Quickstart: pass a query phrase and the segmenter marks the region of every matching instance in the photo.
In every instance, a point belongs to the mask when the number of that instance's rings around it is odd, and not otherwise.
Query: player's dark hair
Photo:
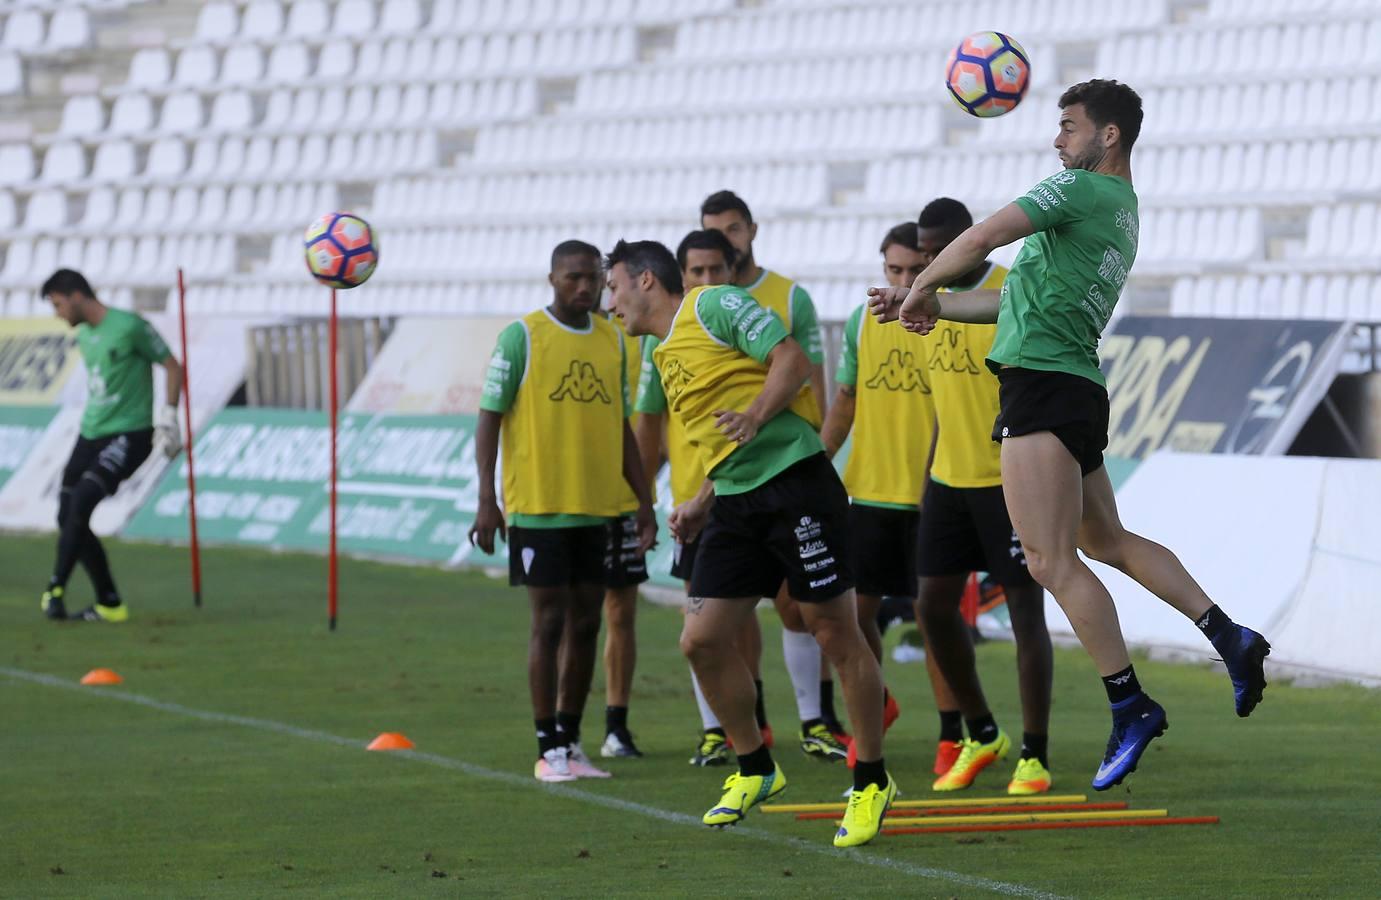
[[[553,250],[551,256],[551,269],[555,270],[558,260],[562,258],[573,256],[581,256],[590,257],[598,261],[601,256],[600,250],[587,242],[576,240],[568,240],[560,243]]]
[[[1116,80],[1094,79],[1070,87],[1060,97],[1059,106],[1062,110],[1072,105],[1083,105],[1088,116],[1099,129],[1111,123],[1119,128],[1123,150],[1130,151],[1140,133],[1144,115],[1141,97],[1130,87]]]
[[[955,232],[961,232],[973,225],[973,218],[967,207],[959,201],[945,196],[931,201],[920,213],[917,223],[920,228],[942,228]]]
[[[727,268],[732,271],[735,267],[737,254],[735,248],[722,232],[712,229],[690,231],[682,240],[676,251],[676,258],[679,268],[684,271],[687,263],[688,251],[693,250],[702,250],[719,251],[723,256]]]
[[[888,231],[881,244],[879,252],[885,254],[891,245],[900,245],[907,249],[914,251],[919,251],[919,231],[917,223],[911,222],[905,222],[895,226]]]
[[[620,240],[605,259],[606,268],[611,270],[616,265],[622,263],[631,277],[635,278],[649,270],[669,294],[678,295],[684,293],[682,274],[676,258],[668,248],[659,242],[648,240],[631,242]]]
[[[717,215],[732,211],[739,212],[750,225],[753,221],[751,212],[745,201],[732,191],[728,190],[722,190],[709,195],[701,205],[701,218],[710,215]]]
[[[64,268],[56,271],[44,282],[39,295],[45,297],[55,293],[67,295],[77,294],[94,299],[96,295],[85,277],[80,273],[74,270]]]

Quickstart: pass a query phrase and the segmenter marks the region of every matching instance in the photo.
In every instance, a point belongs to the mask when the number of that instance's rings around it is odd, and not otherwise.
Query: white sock
[[[794,689],[800,720],[804,722],[821,718],[820,692],[821,664],[821,650],[815,638],[809,632],[795,632],[784,628],[782,632],[782,644],[787,670]]]
[[[702,721],[702,726],[705,730],[722,727],[720,722],[708,703],[693,671],[691,676],[694,693]]]

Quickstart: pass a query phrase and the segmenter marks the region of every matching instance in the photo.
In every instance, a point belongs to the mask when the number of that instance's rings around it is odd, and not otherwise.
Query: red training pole
[[[329,323],[329,340],[330,449],[331,453],[329,499],[330,510],[328,572],[328,604],[329,626],[330,631],[336,630],[338,603],[337,512],[337,453],[338,411],[337,308],[337,291],[332,287]]]
[[[185,304],[185,286],[183,269],[178,268],[179,313],[182,354],[184,415],[187,435],[186,449],[188,470],[189,514],[191,553],[191,573],[195,607],[200,608],[202,604],[201,573],[196,506],[196,496],[194,462],[194,438],[190,386],[189,345]]]

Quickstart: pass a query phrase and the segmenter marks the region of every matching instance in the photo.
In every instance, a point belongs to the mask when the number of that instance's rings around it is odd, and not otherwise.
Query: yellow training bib
[[[626,486],[622,473],[624,410],[622,340],[618,329],[608,321],[593,315],[587,330],[577,330],[560,323],[543,308],[522,318],[528,341],[527,365],[512,406],[502,422],[504,503],[507,514],[618,516]]]
[[[998,379],[985,363],[997,331],[997,324],[969,324],[942,320],[927,338],[929,375],[939,432],[931,474],[936,481],[955,488],[977,488],[1001,485],[1000,445],[990,438],[999,410]],[[1008,269],[992,263],[988,272],[974,289],[1001,289]]]
[[[906,331],[897,323],[880,324],[865,312],[860,321],[857,352],[858,360],[855,416],[851,449],[842,478],[849,494],[855,501],[910,506],[918,505],[924,486],[924,474],[935,426],[935,408],[932,402],[932,388],[926,377],[926,341]]]
[[[687,480],[677,483],[689,468],[682,459],[681,473],[673,456],[673,496],[679,504],[676,494],[689,489],[684,498],[695,495],[706,477],[738,447],[717,429],[714,412],[721,409],[746,410],[761,392],[766,382],[767,366],[715,338],[700,324],[695,302],[708,287],[698,287],[685,294],[666,339],[652,352],[666,397],[669,420],[669,448],[678,443],[691,448],[697,469],[693,489]],[[818,410],[813,397],[802,391],[787,408],[809,422],[809,410]]]

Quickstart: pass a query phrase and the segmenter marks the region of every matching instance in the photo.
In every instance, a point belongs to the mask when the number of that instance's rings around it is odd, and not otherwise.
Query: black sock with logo
[[[999,731],[993,716],[989,714],[967,721],[969,736],[983,744],[989,743],[997,738]]]
[[[1143,692],[1134,671],[1134,667],[1130,665],[1124,669],[1102,678],[1110,704],[1117,706]]]
[[[558,732],[556,718],[549,717],[535,720],[535,728],[539,746],[539,756],[552,749],[563,746],[563,741]]]

